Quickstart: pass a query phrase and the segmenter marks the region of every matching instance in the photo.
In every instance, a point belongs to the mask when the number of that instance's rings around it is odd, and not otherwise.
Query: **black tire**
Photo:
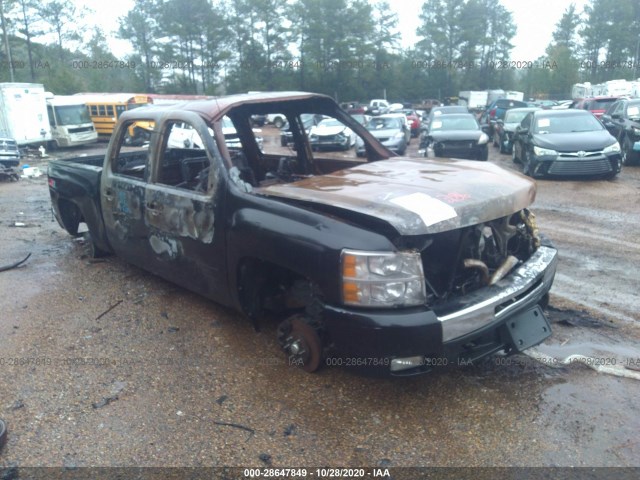
[[[83,236],[88,247],[88,253],[90,258],[103,258],[111,254],[108,252],[103,250],[95,244],[91,237],[90,232],[84,232]]]
[[[512,159],[513,163],[519,163],[519,160],[517,156],[516,155],[516,151],[515,144],[516,143],[512,144]]]
[[[284,120],[280,117],[276,117],[273,123],[276,128],[280,129],[284,124]]]
[[[487,161],[488,159],[488,144],[482,153],[481,151],[480,157],[479,155],[478,160],[483,161]]]
[[[531,169],[531,164],[529,156],[527,152],[525,152],[527,151],[523,152],[524,159],[522,161],[523,169],[523,173],[529,177],[533,177],[533,173]]]
[[[500,138],[499,145],[499,153],[504,154],[508,153],[504,146],[504,141],[501,139]]]
[[[637,158],[638,154],[633,151],[633,145],[628,136],[626,134],[621,144],[622,164],[627,166],[637,163]]]

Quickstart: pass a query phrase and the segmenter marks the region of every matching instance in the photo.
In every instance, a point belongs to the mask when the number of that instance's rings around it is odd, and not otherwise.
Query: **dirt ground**
[[[274,324],[258,333],[239,315],[112,257],[96,262],[87,257],[85,244],[68,236],[51,216],[46,177],[0,183],[0,267],[32,254],[23,266],[0,273],[0,416],[8,425],[8,442],[0,454],[0,466],[48,466],[72,468],[90,466],[233,466],[252,467],[340,466],[365,467],[444,466],[640,466],[640,381],[598,372],[578,362],[549,365],[527,356],[495,357],[479,364],[413,378],[391,380],[360,377],[339,368],[325,368],[313,376],[288,365],[277,345]],[[533,353],[561,359],[580,353],[627,374],[640,367],[639,295],[640,167],[628,167],[613,181],[538,181],[538,195],[534,206],[540,229],[553,239],[562,256],[548,311],[555,334]],[[515,169],[509,157],[492,150],[490,161]],[[46,158],[28,162],[45,170]],[[65,154],[96,152],[105,145]],[[408,154],[416,154],[415,139]]]

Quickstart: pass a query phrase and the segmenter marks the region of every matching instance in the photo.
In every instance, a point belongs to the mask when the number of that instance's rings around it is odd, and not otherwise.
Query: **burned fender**
[[[338,303],[341,297],[340,266],[340,256],[343,248],[384,251],[396,250],[391,241],[382,235],[346,222],[277,201],[265,202],[263,198],[259,204],[237,209],[231,219],[227,242],[230,280],[231,285],[238,285],[238,268],[245,259],[254,259],[270,263],[291,271],[314,282],[321,289],[325,302]],[[264,210],[265,205],[272,207],[269,211]]]

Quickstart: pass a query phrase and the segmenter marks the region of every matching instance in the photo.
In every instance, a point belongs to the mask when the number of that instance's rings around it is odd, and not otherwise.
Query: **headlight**
[[[318,140],[318,136],[315,134],[311,134],[309,137],[310,141],[316,141]]]
[[[635,136],[640,136],[640,128],[632,127],[632,131]]]
[[[621,150],[619,143],[616,141],[616,142],[609,146],[603,149],[603,153],[605,154],[614,153],[619,153]]]
[[[477,144],[482,145],[488,143],[489,139],[489,137],[484,133],[482,133],[478,140]]]
[[[533,149],[536,156],[557,156],[558,152],[554,150],[550,149],[541,148],[541,147],[534,146]]]
[[[399,132],[395,134],[393,138],[397,140],[403,139],[405,136],[406,135],[402,132]]]
[[[420,254],[416,252],[392,252],[386,253],[343,250],[342,255],[342,278],[343,302],[348,305],[385,307],[406,306],[416,306],[426,303],[425,281]]]

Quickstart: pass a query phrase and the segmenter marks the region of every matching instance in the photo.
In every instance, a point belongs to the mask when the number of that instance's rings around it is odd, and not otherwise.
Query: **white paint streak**
[[[449,205],[441,201],[423,193],[414,193],[392,199],[391,202],[417,214],[422,220],[427,227],[431,226],[437,223],[457,217],[457,211]]]

